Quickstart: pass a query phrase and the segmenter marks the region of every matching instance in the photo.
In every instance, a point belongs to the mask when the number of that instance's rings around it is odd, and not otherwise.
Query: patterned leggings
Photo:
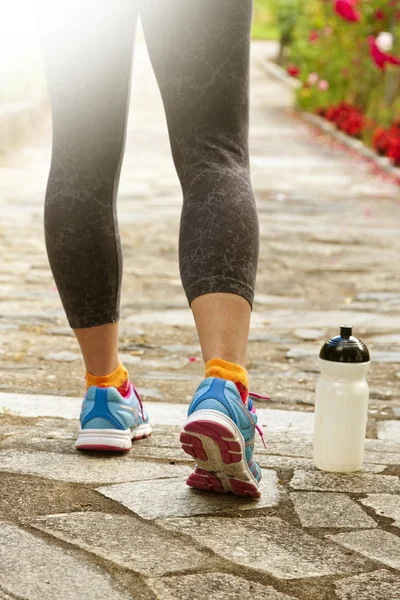
[[[116,200],[125,142],[135,25],[140,13],[150,57],[164,103],[173,158],[183,191],[179,244],[179,264],[182,283],[189,305],[199,295],[214,292],[236,293],[247,299],[252,309],[259,252],[259,222],[250,179],[248,147],[249,79],[249,57],[253,0],[87,0],[80,2],[46,4],[46,10],[54,11],[53,25],[41,33],[53,121],[53,150],[45,202],[45,240],[50,264],[71,328],[91,327],[119,320],[122,255],[117,219]]]

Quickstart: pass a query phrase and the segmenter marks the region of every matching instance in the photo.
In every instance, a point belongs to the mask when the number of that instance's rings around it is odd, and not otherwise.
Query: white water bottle
[[[352,335],[352,326],[341,326],[339,335],[326,342],[320,351],[319,360],[321,373],[316,390],[314,437],[314,463],[317,468],[325,471],[347,473],[359,471],[363,465],[368,409],[369,389],[366,377],[370,364],[370,357],[368,349],[362,341]]]

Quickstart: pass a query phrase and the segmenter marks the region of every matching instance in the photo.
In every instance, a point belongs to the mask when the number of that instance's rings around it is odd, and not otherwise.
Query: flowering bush
[[[321,108],[317,110],[318,114],[319,114],[335,124],[338,128],[349,135],[360,139],[368,123],[368,120],[364,114],[356,108],[344,102],[342,102],[336,106],[332,106],[327,108]]]
[[[298,105],[305,110],[316,111],[330,120],[341,130],[372,145],[382,154],[388,156],[400,165],[400,0],[298,0],[298,13],[292,33],[292,40],[284,53],[284,64],[290,74],[297,77],[303,83],[297,92]]]
[[[377,128],[373,137],[373,145],[379,154],[387,156],[392,159],[396,166],[400,166],[400,120],[392,125],[388,131],[383,128]]]

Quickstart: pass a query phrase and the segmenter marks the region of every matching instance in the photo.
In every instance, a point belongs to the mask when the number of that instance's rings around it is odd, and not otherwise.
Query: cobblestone
[[[382,492],[400,493],[400,484],[399,477],[387,475],[378,475],[367,473],[357,473],[344,475],[331,473],[325,473],[317,471],[296,470],[294,474],[293,478],[290,484],[292,488],[302,490],[331,491],[357,493]]]
[[[298,493],[292,493],[290,496],[303,527],[312,528],[375,528],[377,525],[374,520],[367,515],[357,504],[345,495],[332,493],[328,494],[322,494],[318,492],[312,492],[304,493],[300,492]]]
[[[222,512],[237,512],[243,510],[253,510],[268,507],[278,506],[280,494],[276,472],[264,470],[261,486],[262,494],[260,499],[250,501],[245,498],[230,496],[226,497],[219,494],[205,494],[187,487],[184,479],[175,479],[127,484],[115,485],[97,488],[100,493],[119,502],[143,518],[148,519],[165,518],[179,516],[187,516],[199,514],[210,514]]]
[[[66,541],[119,565],[148,576],[157,576],[207,565],[208,557],[192,548],[189,544],[175,540],[170,540],[165,533],[140,520],[124,515],[117,515],[98,513],[73,513],[42,517],[31,522],[32,526],[59,539]]]
[[[337,595],[340,600],[397,600],[400,596],[400,576],[397,576],[386,570],[380,570],[374,572],[344,579],[335,583],[336,591]]]
[[[79,454],[73,449],[84,388],[83,366],[50,273],[43,236],[43,197],[50,159],[51,122],[30,146],[0,157],[1,258],[0,277],[0,487],[1,522],[0,598],[113,600],[167,598],[264,598],[272,600],[315,600],[336,594],[339,600],[393,600],[399,598],[399,535],[397,502],[400,492],[399,392],[400,286],[399,188],[370,168],[370,164],[309,127],[291,108],[292,94],[266,77],[260,63],[276,50],[273,44],[254,44],[252,60],[251,167],[260,225],[261,247],[247,364],[252,391],[271,394],[271,403],[256,402],[260,423],[265,427],[267,450],[256,441],[256,457],[264,467],[262,501],[191,491],[184,483],[192,463],[179,448],[179,432],[189,401],[204,375],[201,354],[193,318],[181,285],[177,255],[182,198],[178,179],[174,171],[162,103],[141,41],[136,48],[131,113],[118,202],[119,223],[125,256],[120,329],[120,351],[155,426],[152,438],[134,444],[132,452],[124,457]],[[348,476],[324,474],[313,468],[313,411],[319,347],[347,321],[371,349],[372,362],[368,377],[371,393],[364,473]]]
[[[316,539],[297,528],[291,526],[277,518],[271,517],[244,519],[223,519],[201,517],[196,518],[167,520],[164,526],[189,534],[200,543],[224,557],[237,563],[272,575],[280,579],[295,579],[327,575],[352,573],[363,571],[366,566],[366,562],[357,557],[350,557],[333,544],[320,539]],[[248,538],[252,540],[251,545],[247,543]]]
[[[178,576],[167,578],[149,580],[148,585],[156,595],[157,600],[185,600],[189,599],[204,600],[211,598],[214,600],[251,600],[256,597],[259,600],[293,600],[293,596],[288,596],[277,591],[270,587],[247,581],[245,579],[221,573],[211,573],[203,575],[194,575]]]
[[[0,534],[2,542],[0,552],[1,556],[0,565],[0,585],[8,593],[15,597],[33,600],[51,600],[61,597],[65,600],[75,600],[80,597],[89,600],[104,600],[105,596],[116,600],[127,600],[132,598],[128,593],[118,589],[110,577],[103,569],[89,564],[77,558],[72,554],[10,524],[0,523]]]
[[[332,540],[339,544],[395,569],[400,569],[400,539],[394,535],[385,531],[379,530],[363,530],[347,533],[342,533],[332,536],[327,536]]]
[[[400,446],[400,420],[398,421],[383,421],[378,424],[378,437],[379,439],[392,441],[398,443]]]
[[[15,473],[24,473],[62,481],[89,483],[109,483],[173,477],[179,477],[190,474],[191,469],[183,465],[177,465],[161,464],[144,461],[135,461],[127,457],[106,457],[102,455],[57,454],[44,452],[28,452],[9,450],[5,450],[0,453],[0,471]]]
[[[390,494],[369,494],[366,499],[361,499],[360,502],[365,506],[371,507],[375,510],[376,514],[394,519],[392,525],[395,527],[400,528],[400,499],[398,495],[394,496]]]

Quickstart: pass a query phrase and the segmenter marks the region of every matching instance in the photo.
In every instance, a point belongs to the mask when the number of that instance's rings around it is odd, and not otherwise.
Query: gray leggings
[[[259,222],[250,179],[248,148],[248,107],[249,58],[252,0],[117,0],[86,0],[78,3],[53,3],[52,28],[43,31],[42,38],[53,121],[53,150],[45,203],[45,238],[50,265],[70,324],[73,328],[91,327],[118,321],[122,267],[122,253],[117,221],[116,200],[125,142],[135,24],[140,12],[148,49],[165,107],[173,158],[183,191],[179,244],[179,265],[183,287],[189,304],[200,295],[213,292],[229,292],[245,297],[252,309],[259,251]]]

